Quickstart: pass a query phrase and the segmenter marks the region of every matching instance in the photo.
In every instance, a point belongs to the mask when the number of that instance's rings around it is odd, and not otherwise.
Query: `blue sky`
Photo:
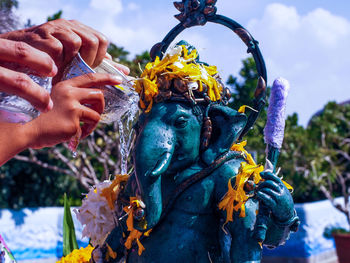
[[[267,65],[268,77],[268,84],[272,85],[272,80],[280,76],[289,80],[291,84],[291,89],[287,107],[287,114],[298,112],[301,124],[305,125],[314,112],[322,108],[325,103],[330,100],[341,102],[350,98],[350,85],[348,84],[350,72],[350,0],[281,0],[277,1],[263,0],[217,0],[218,13],[225,15],[237,21],[249,30],[254,37],[258,40]],[[159,42],[171,28],[177,24],[177,20],[172,16],[177,13],[170,0],[78,0],[74,1],[64,0],[19,0],[19,8],[17,12],[24,21],[29,18],[36,24],[43,23],[48,16],[62,9],[64,18],[78,20],[102,32],[113,42],[134,54],[150,49],[154,43]],[[187,40],[198,48],[201,55],[201,60],[218,66],[220,72],[225,80],[229,74],[237,74],[241,66],[241,60],[247,57],[246,48],[239,38],[222,26],[208,24],[204,27],[196,27],[185,31],[179,38]]]

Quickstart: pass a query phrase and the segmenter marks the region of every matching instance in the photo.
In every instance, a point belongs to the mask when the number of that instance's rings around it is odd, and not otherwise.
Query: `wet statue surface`
[[[253,124],[257,116],[246,115],[243,110],[239,112],[227,106],[230,95],[217,73],[216,67],[210,66],[200,61],[196,50],[184,41],[180,42],[171,52],[162,59],[161,52],[177,34],[187,27],[204,23],[218,17],[215,13],[215,1],[184,1],[175,5],[182,12],[179,18],[182,29],[168,34],[168,39],[156,45],[152,52],[154,61],[147,66],[141,80],[136,83],[136,90],[140,96],[140,106],[142,113],[135,128],[137,136],[133,157],[135,171],[124,185],[117,201],[121,215],[118,225],[109,235],[103,245],[96,247],[91,262],[118,262],[124,258],[126,262],[139,262],[144,263],[159,262],[260,262],[263,245],[273,248],[283,244],[289,236],[291,231],[296,231],[299,221],[294,209],[292,197],[284,182],[273,173],[274,167],[265,168],[256,164],[249,154],[243,148],[242,136]],[[265,88],[266,72],[257,65],[261,77],[255,99],[255,105],[258,110],[262,107],[261,103],[265,98]],[[256,42],[246,31],[237,24],[236,31],[247,45],[254,49]],[[256,60],[260,54],[252,52]]]

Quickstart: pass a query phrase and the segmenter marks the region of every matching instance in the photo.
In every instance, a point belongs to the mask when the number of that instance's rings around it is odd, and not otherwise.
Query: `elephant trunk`
[[[174,152],[175,144],[174,136],[173,132],[165,127],[159,127],[159,123],[155,123],[153,124],[149,122],[138,136],[134,155],[136,176],[141,198],[145,206],[145,215],[143,219],[139,221],[135,220],[134,225],[135,228],[141,231],[145,231],[154,227],[158,222],[161,216],[162,210],[162,191],[161,187],[162,177],[161,175],[165,173],[169,166]]]

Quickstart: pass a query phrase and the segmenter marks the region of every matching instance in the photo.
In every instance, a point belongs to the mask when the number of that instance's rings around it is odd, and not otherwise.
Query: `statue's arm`
[[[258,217],[267,217],[267,227],[266,236],[264,240],[264,245],[273,248],[283,244],[289,238],[290,232],[296,232],[300,223],[299,219],[294,208],[294,203],[290,192],[279,177],[270,172],[262,172],[261,175],[265,181],[258,186],[255,198],[260,201],[260,204],[266,207],[262,209],[268,210],[264,215],[258,214]],[[268,212],[269,216],[265,216]]]
[[[256,190],[256,194],[245,203],[245,217],[239,217],[239,212],[234,212],[232,222],[228,222],[224,227],[231,237],[231,242],[229,251],[231,262],[259,262],[262,250],[254,231],[257,218],[261,216],[259,213],[259,206],[262,202],[270,213],[267,219],[267,226],[266,237],[263,244],[269,247],[276,247],[284,243],[288,239],[290,231],[296,231],[299,223],[299,220],[295,212],[292,198],[288,190],[279,178],[270,173],[261,173],[265,180]],[[217,175],[216,188],[215,186],[217,202],[220,202],[228,190],[227,184],[230,178],[233,186],[235,176],[237,172],[237,166],[232,162],[230,165],[224,165]],[[226,211],[220,210],[221,221],[225,222],[227,216]]]
[[[256,211],[258,208],[258,201],[249,199],[246,205],[246,217],[239,217],[239,213],[235,212],[233,214],[233,221],[225,223],[227,215],[225,210],[218,210],[218,214],[220,217],[220,222],[221,226],[219,231],[222,231],[219,235],[221,239],[225,239],[225,242],[220,241],[223,257],[227,260],[223,262],[237,263],[260,262],[262,249],[258,243],[252,236],[252,231],[256,217]],[[218,205],[228,191],[228,183],[230,179],[233,186],[235,183],[235,177],[238,172],[239,165],[242,160],[233,160],[226,164],[225,164],[218,169],[215,174],[216,178],[215,185],[215,190],[216,202]]]

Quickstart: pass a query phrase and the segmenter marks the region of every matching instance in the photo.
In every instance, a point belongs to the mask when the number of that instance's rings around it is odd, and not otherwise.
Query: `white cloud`
[[[93,9],[104,11],[105,13],[116,14],[120,13],[123,9],[121,0],[91,0],[90,4],[89,6]]]
[[[140,6],[137,4],[133,2],[132,2],[128,4],[127,7],[128,9],[132,11],[140,9]]]
[[[335,100],[339,102],[350,98],[348,83],[348,68],[350,64],[350,53],[346,51],[350,45],[350,21],[335,15],[326,10],[318,8],[304,15],[299,14],[296,8],[279,4],[270,4],[266,8],[262,18],[252,20],[249,24],[248,28],[261,44],[261,48],[265,58],[269,75],[269,82],[280,75],[286,78],[291,82],[291,91],[287,113],[298,112],[302,124],[306,124],[309,118],[328,101]]]
[[[275,3],[267,5],[262,9],[263,3],[259,0],[240,1],[238,6],[232,4],[232,0],[220,0],[217,5],[220,13],[233,18],[247,27],[254,37],[258,40],[267,65],[269,84],[278,76],[286,77],[291,82],[291,90],[287,109],[288,113],[298,112],[302,123],[306,124],[310,116],[330,100],[342,101],[350,97],[347,85],[350,61],[350,55],[348,51],[350,44],[350,21],[343,17],[337,16],[322,8],[316,8],[305,14],[301,14],[297,7]],[[24,19],[31,18],[34,23],[39,24],[45,21],[47,16],[51,15],[61,9],[65,18],[78,20],[102,32],[112,41],[130,51],[132,55],[150,49],[152,45],[162,40],[169,30],[178,23],[172,16],[177,13],[172,5],[161,2],[146,4],[142,1],[100,0],[78,0],[74,1],[62,0],[20,0],[19,15]],[[202,60],[217,66],[224,80],[232,73],[236,75],[241,67],[241,60],[247,57],[246,48],[242,41],[229,30],[222,26],[209,23],[205,26],[187,29],[176,39],[184,39],[188,41],[199,49]],[[257,18],[253,19],[249,18],[253,13]],[[242,10],[250,10],[253,12],[242,12]],[[259,4],[259,9],[252,8]]]

